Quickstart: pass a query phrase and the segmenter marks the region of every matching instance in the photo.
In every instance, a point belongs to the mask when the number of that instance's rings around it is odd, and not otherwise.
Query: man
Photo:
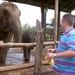
[[[53,67],[53,71],[57,73],[57,74],[64,75],[75,75],[75,29],[73,27],[74,23],[74,19],[73,15],[69,14],[65,14],[62,19],[61,22],[61,26],[64,32],[64,33],[60,40],[57,48],[56,53],[52,53],[50,49],[47,51],[47,56],[50,60],[50,58],[54,58],[55,59],[55,63]]]

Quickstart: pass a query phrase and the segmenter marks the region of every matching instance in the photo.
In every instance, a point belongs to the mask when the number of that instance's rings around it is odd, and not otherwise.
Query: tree
[[[31,26],[27,23],[25,24],[24,24],[22,28],[22,32],[26,32],[24,31],[29,30],[35,32],[36,28],[36,26]]]
[[[50,18],[52,19],[50,20],[52,25],[54,26],[54,18]]]

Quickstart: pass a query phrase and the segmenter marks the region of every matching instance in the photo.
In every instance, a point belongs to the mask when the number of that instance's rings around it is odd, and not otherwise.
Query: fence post
[[[42,54],[43,46],[44,36],[43,29],[41,24],[37,19],[36,24],[36,47],[35,60],[34,73],[34,75],[41,75],[41,68],[42,60],[41,57],[42,59]]]

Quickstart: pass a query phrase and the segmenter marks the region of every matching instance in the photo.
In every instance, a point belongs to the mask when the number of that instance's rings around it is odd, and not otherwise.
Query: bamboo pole
[[[9,48],[16,47],[29,47],[34,46],[35,48],[36,44],[37,43],[0,43],[0,48],[4,47],[2,48],[7,47],[11,47]],[[51,42],[45,42],[42,44],[46,46],[53,45],[57,45],[59,41],[55,42],[57,43]]]
[[[58,1],[60,0],[55,0],[55,14],[54,27],[54,40],[55,44],[57,40],[57,32],[58,20]],[[55,47],[56,49],[56,44]]]
[[[34,67],[34,62],[30,63],[29,63],[18,65],[8,66],[4,66],[2,67],[1,65],[0,69],[0,72],[5,72],[17,70],[30,68],[33,67]],[[42,61],[42,65],[50,65],[45,62],[47,61]]]

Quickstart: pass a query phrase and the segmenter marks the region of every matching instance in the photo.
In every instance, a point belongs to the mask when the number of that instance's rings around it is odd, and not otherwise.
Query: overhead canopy
[[[40,7],[42,2],[46,3],[45,4],[45,7],[50,9],[54,9],[55,4],[55,0],[8,0],[6,1],[11,1],[21,3],[28,4],[36,6],[39,6]],[[75,9],[75,0],[59,0],[60,11],[71,13],[70,12]]]

